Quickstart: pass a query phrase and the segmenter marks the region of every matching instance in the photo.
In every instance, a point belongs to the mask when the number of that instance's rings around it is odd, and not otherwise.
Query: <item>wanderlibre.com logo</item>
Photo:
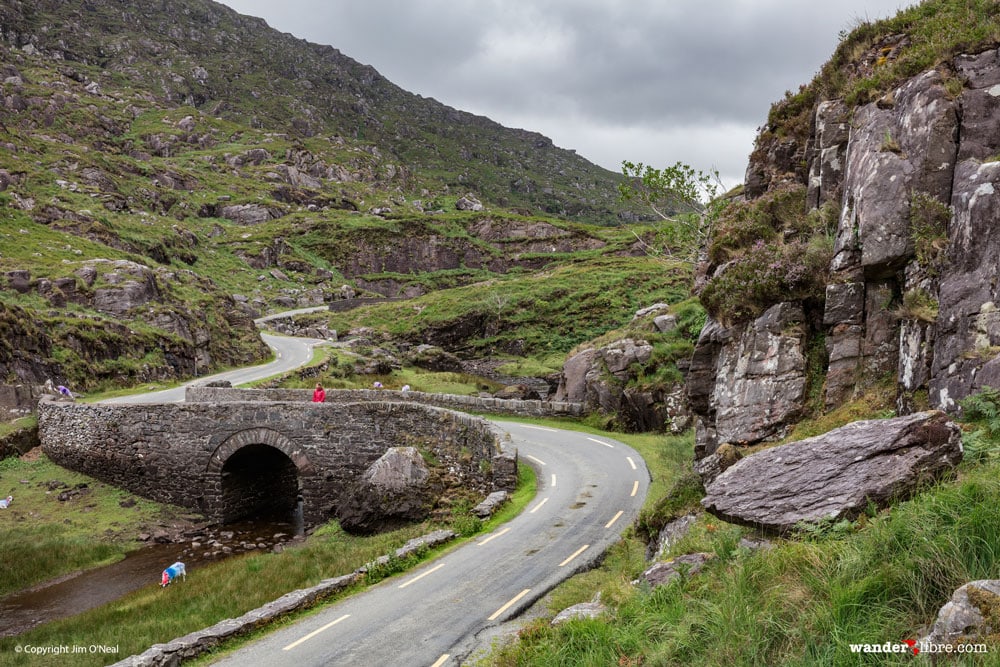
[[[850,644],[851,653],[870,654],[899,653],[906,653],[917,655],[921,653],[930,654],[983,654],[988,652],[987,644],[957,643],[938,643],[908,639],[901,642],[886,642],[879,644],[866,643],[860,644]]]

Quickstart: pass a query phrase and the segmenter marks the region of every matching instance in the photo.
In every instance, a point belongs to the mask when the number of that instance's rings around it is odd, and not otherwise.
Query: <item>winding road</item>
[[[417,569],[392,578],[254,642],[214,664],[232,666],[261,665],[329,666],[336,665],[400,667],[457,665],[475,649],[481,632],[512,618],[573,573],[591,568],[637,515],[647,491],[649,474],[642,459],[634,450],[620,442],[583,433],[498,421],[510,434],[522,460],[532,464],[538,475],[538,493],[524,513],[493,531]]]
[[[573,573],[592,568],[638,514],[647,492],[650,475],[640,454],[619,441],[577,432],[502,421],[494,421],[509,433],[522,461],[531,464],[537,473],[537,494],[522,515],[412,571],[391,578],[249,644],[214,665],[274,665],[431,666],[458,665],[477,648],[480,636],[520,613]],[[271,363],[200,378],[174,389],[112,400],[116,402],[183,402],[186,385],[226,379],[237,385],[288,371],[309,361],[314,347],[324,341],[261,334],[277,356]]]

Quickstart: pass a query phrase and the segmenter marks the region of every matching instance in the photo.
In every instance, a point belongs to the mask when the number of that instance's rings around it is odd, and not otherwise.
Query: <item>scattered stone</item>
[[[677,318],[673,315],[668,314],[658,316],[653,319],[653,323],[656,329],[661,333],[667,333],[675,329],[677,325]]]
[[[691,554],[685,554],[664,562],[657,562],[643,572],[637,580],[633,581],[633,585],[643,582],[653,587],[665,585],[677,577],[682,576],[688,576],[698,573],[713,556],[712,554],[700,552]]]
[[[137,499],[133,497],[129,497],[124,499],[119,502],[119,506],[123,508],[129,508],[133,507],[137,505]]]
[[[482,211],[484,207],[480,201],[471,194],[468,194],[458,199],[455,206],[457,210],[468,211]]]
[[[698,515],[694,514],[688,514],[672,521],[665,526],[659,533],[658,538],[655,544],[655,551],[653,555],[653,560],[660,560],[666,551],[686,535],[697,520]]]
[[[976,580],[963,585],[954,592],[949,602],[941,608],[929,634],[920,640],[921,643],[948,644],[968,644],[981,643],[988,637],[995,636],[1000,627],[1000,580]]]
[[[660,302],[640,309],[635,312],[633,316],[633,321],[647,316],[653,314],[670,309],[668,304]]]
[[[742,537],[737,545],[740,547],[751,551],[764,550],[769,550],[774,548],[774,544],[770,541],[764,538],[756,538]]]
[[[575,619],[591,619],[596,618],[607,612],[607,606],[600,601],[600,593],[598,592],[590,602],[577,604],[563,610],[552,619],[551,625],[556,626]]]

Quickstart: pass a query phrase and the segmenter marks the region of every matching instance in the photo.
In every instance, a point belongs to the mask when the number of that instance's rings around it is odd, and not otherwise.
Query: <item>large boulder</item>
[[[951,470],[962,459],[961,430],[940,411],[930,411],[890,419],[855,422],[822,435],[760,451],[733,464],[706,486],[706,495],[701,502],[708,511],[724,520],[779,533],[791,531],[802,523],[813,523],[857,516],[871,503],[883,507],[912,493],[919,484],[938,477]]]
[[[431,473],[417,449],[413,447],[395,447],[388,450],[366,470],[354,487],[345,494],[336,514],[343,529],[353,533],[370,534],[394,528],[406,523],[424,519],[433,507],[437,496],[432,479]]]
[[[554,396],[555,401],[583,402],[591,410],[614,416],[620,427],[630,431],[658,431],[666,429],[678,433],[689,428],[691,419],[684,388],[679,383],[666,387],[637,388],[630,385],[646,371],[653,357],[653,346],[644,340],[624,338],[598,348],[585,349],[569,357],[564,364],[558,387]]]

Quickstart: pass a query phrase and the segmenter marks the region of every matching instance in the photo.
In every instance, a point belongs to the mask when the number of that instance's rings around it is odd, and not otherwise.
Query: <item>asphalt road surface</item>
[[[650,479],[643,460],[634,450],[620,442],[583,433],[504,422],[496,422],[510,433],[522,460],[532,464],[538,474],[538,494],[521,515],[492,532],[416,569],[386,580],[364,592],[328,606],[320,612],[254,642],[215,664],[231,666],[263,665],[400,667],[457,665],[475,649],[479,633],[514,617],[570,575],[591,567],[639,513]]]

